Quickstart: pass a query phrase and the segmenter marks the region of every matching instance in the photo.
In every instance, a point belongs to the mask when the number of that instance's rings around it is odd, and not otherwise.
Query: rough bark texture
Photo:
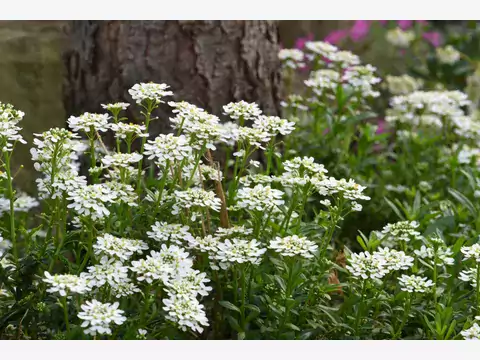
[[[277,55],[279,47],[277,22],[271,21],[72,21],[67,29],[70,41],[64,55],[66,70],[64,89],[64,102],[67,114],[77,115],[85,111],[96,112],[102,111],[100,104],[115,101],[132,101],[127,91],[134,83],[150,81],[169,84],[175,95],[174,100],[186,100],[219,116],[222,114],[222,106],[232,101],[244,100],[257,102],[267,115],[277,115],[280,90],[280,70]],[[167,107],[162,107],[158,115],[164,120],[153,122],[152,134],[169,130],[167,119],[170,113]]]

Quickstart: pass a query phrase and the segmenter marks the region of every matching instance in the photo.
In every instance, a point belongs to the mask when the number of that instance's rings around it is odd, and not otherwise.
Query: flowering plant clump
[[[0,198],[0,339],[19,339],[480,339],[480,259],[479,224],[480,164],[477,80],[470,72],[467,79],[459,80],[473,56],[464,54],[465,46],[452,40],[437,46],[425,23],[388,22],[382,35],[394,52],[409,54],[429,42],[428,57],[422,69],[404,74],[387,72],[334,42],[307,40],[302,48],[282,49],[278,55],[286,82],[280,113],[269,114],[252,100],[227,103],[217,115],[186,101],[170,101],[175,90],[166,84],[140,83],[128,90],[131,99],[100,105],[105,113],[86,113],[69,117],[66,129],[55,128],[34,135],[30,153],[37,173],[37,194],[17,190],[15,165],[10,161],[17,147],[25,144],[19,125],[25,115],[11,105],[0,103],[1,180]],[[344,35],[354,42],[366,37],[372,22],[360,21]],[[154,135],[151,124],[158,120],[168,124],[169,133]],[[140,110],[140,118],[128,119],[126,111]],[[456,81],[447,77],[454,72]]]

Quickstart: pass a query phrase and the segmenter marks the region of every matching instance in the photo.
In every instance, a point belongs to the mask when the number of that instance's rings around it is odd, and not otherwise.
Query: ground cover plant
[[[35,136],[34,144],[24,144],[20,125],[24,114],[9,104],[0,104],[0,140],[2,151],[2,177],[0,265],[0,338],[7,339],[476,339],[480,337],[480,276],[478,148],[480,129],[473,99],[461,87],[439,90],[441,79],[431,80],[431,86],[410,75],[390,75],[385,82],[372,65],[362,63],[359,57],[329,43],[311,40],[302,49],[283,49],[279,55],[285,69],[286,89],[282,117],[265,115],[257,104],[243,101],[224,105],[224,114],[214,115],[190,103],[171,101],[172,90],[167,84],[138,83],[128,91],[135,103],[102,104],[105,114],[86,113],[68,118],[68,129],[55,128]],[[10,158],[17,146],[29,146],[38,172],[36,197],[16,191]],[[449,54],[444,66],[454,66],[462,55],[453,46],[434,50],[440,59]],[[153,121],[170,122],[172,133],[149,137],[149,127]],[[123,115],[130,105],[138,108],[142,121],[133,123]],[[172,115],[168,119],[155,117],[158,106],[170,106]],[[105,145],[108,136],[114,137],[113,147]]]

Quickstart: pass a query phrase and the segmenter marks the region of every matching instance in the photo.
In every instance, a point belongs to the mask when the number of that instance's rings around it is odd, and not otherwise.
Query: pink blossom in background
[[[398,26],[403,30],[409,29],[413,24],[413,20],[398,20],[397,23]]]
[[[313,41],[314,37],[314,35],[313,33],[309,33],[307,36],[298,38],[295,43],[294,47],[297,49],[303,50],[304,46],[305,48],[305,43],[309,41]]]
[[[335,45],[337,44],[346,37],[348,36],[348,30],[336,30],[331,32],[325,37],[324,41],[329,43],[333,45]]]
[[[378,127],[376,131],[376,134],[380,135],[381,134],[387,132],[387,130],[386,121],[383,119],[379,119],[377,125]]]
[[[389,20],[378,20],[381,25],[384,26],[388,24]]]
[[[370,21],[366,20],[358,20],[357,19],[350,30],[350,36],[353,41],[356,42],[361,40],[367,36],[370,30]]]
[[[431,32],[426,32],[422,34],[423,38],[429,42],[435,47],[437,47],[441,45],[442,41],[442,37],[440,33],[438,32],[433,31]]]

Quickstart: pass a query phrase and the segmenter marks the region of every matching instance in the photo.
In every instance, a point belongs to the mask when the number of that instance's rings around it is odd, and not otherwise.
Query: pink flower
[[[403,30],[409,29],[413,24],[413,20],[398,20],[397,23],[399,27]]]
[[[381,25],[384,26],[388,24],[389,20],[378,20]]]
[[[348,36],[348,30],[336,30],[331,32],[325,37],[324,41],[329,43],[333,45],[335,45],[337,44],[346,37]]]
[[[383,119],[379,119],[377,125],[378,127],[376,131],[376,134],[381,134],[387,132],[387,130],[386,121]]]
[[[315,38],[314,37],[313,33],[311,33],[307,35],[308,36],[298,38],[295,43],[294,47],[297,49],[303,50],[304,47],[306,42],[311,41]]]
[[[366,20],[357,20],[355,22],[350,30],[350,36],[353,41],[356,42],[361,40],[367,36],[369,32],[370,28],[370,21]]]
[[[437,47],[441,45],[442,41],[442,37],[440,33],[438,32],[433,31],[431,32],[426,32],[422,34],[423,38],[429,42],[435,47]]]

